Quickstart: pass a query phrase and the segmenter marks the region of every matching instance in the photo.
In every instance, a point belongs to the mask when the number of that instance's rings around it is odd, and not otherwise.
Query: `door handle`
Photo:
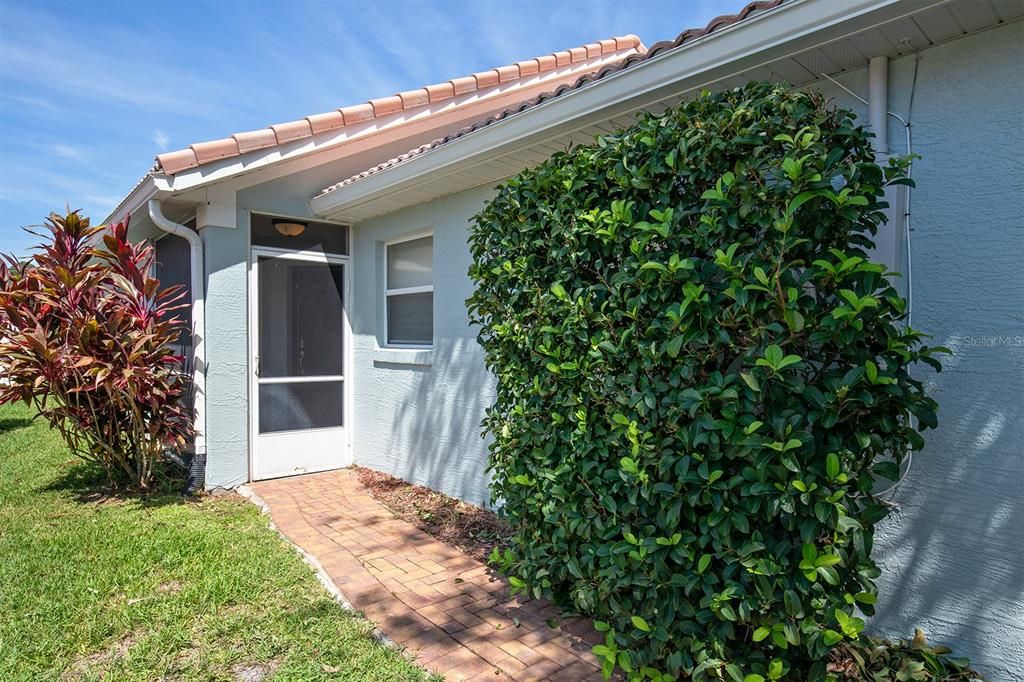
[[[260,377],[260,359],[258,355],[254,357],[254,372],[255,376]]]

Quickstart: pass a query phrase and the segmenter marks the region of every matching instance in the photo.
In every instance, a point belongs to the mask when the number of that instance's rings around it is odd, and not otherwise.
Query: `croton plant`
[[[190,382],[182,370],[182,358],[170,350],[180,331],[184,292],[180,287],[163,289],[151,273],[155,250],[148,244],[134,244],[128,240],[128,220],[108,226],[91,226],[89,219],[74,211],[62,216],[53,213],[46,221],[43,245],[25,262],[6,255],[0,261],[0,376],[0,404],[20,400],[35,406],[40,416],[61,433],[69,448],[78,456],[103,466],[112,485],[126,484],[144,490],[152,485],[154,467],[169,448],[181,448],[192,433],[192,413],[187,401]]]

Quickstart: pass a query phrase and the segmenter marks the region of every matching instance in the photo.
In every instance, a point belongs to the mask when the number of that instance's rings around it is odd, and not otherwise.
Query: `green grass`
[[[300,680],[335,679],[370,680],[424,680],[425,672],[372,638],[370,624],[335,603],[298,556],[270,527],[255,506],[234,495],[187,502],[174,492],[146,497],[101,498],[102,476],[94,469],[72,458],[58,437],[23,406],[1,406],[0,411],[0,680],[92,679],[116,680],[193,679]]]

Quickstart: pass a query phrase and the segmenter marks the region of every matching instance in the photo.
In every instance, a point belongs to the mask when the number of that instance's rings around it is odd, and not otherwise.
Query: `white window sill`
[[[373,352],[373,362],[379,363],[405,365],[426,366],[428,367],[432,365],[432,349],[406,348],[384,348],[378,347]]]

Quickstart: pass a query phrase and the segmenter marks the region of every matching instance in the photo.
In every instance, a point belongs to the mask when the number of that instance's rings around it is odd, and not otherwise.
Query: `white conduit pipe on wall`
[[[182,237],[190,244],[190,290],[191,294],[193,369],[195,433],[194,442],[195,452],[189,484],[189,492],[195,492],[203,486],[205,477],[206,449],[206,407],[205,376],[206,372],[205,351],[204,272],[203,243],[198,233],[184,225],[171,221],[163,214],[161,201],[157,199],[150,199],[148,203],[148,215],[155,225],[166,232]]]
[[[891,116],[903,125],[906,133],[906,155],[913,153],[910,121],[888,110],[888,82],[889,60],[884,55],[869,59],[868,76],[869,99],[866,100],[824,72],[820,75],[825,78],[867,106],[869,110],[869,123],[875,135],[875,151],[881,155],[889,156],[888,142],[887,116]],[[905,194],[901,225],[906,248],[905,262],[906,268],[905,276],[907,287],[907,311],[906,326],[910,328],[913,302],[911,239],[910,187]],[[899,477],[891,486],[874,494],[877,497],[893,493],[909,475],[913,462],[913,450],[908,448],[905,469]],[[913,83],[911,87],[910,100],[912,106],[917,77],[917,62],[915,62]],[[912,178],[913,163],[912,160],[907,170],[907,177]],[[913,47],[906,41],[908,47]]]
[[[882,97],[873,99],[874,105],[826,73],[819,74],[858,100],[869,107],[869,121],[876,135],[876,149],[881,153],[888,154],[888,134],[887,127],[884,123],[884,116],[891,116],[904,126],[906,138],[906,152],[909,156],[913,151],[910,121],[895,113],[887,110],[888,57],[874,57],[869,63],[869,93]],[[911,237],[911,219],[910,202],[911,188],[908,187],[905,194],[902,218],[902,227],[906,251],[905,258],[906,271],[905,280],[907,288],[907,314],[906,327],[912,327],[913,291]],[[910,97],[912,106],[917,76],[917,66],[915,62],[914,75],[914,82],[911,87]],[[907,178],[912,180],[913,160],[907,170]],[[878,140],[879,136],[884,140],[885,152],[881,150]],[[885,87],[880,89],[878,78],[884,79]],[[885,64],[885,70],[879,68],[883,60]],[[882,112],[882,117],[876,118],[878,112]],[[876,65],[873,69],[870,64]]]

